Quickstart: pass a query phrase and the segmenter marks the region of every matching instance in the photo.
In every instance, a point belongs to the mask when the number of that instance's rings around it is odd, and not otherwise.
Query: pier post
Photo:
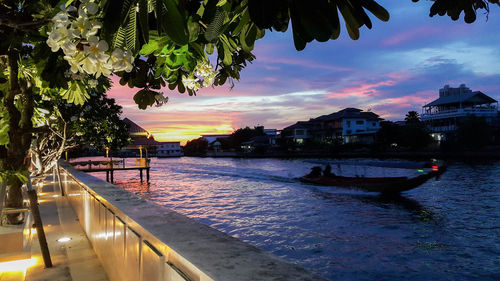
[[[109,171],[106,171],[106,181],[109,182]]]
[[[148,167],[146,170],[146,179],[149,184],[150,175],[149,173],[150,171],[150,170]]]
[[[111,183],[114,183],[114,173],[112,168],[110,171],[110,179]]]
[[[142,184],[143,181],[143,170],[141,169],[139,169],[140,173],[140,180]]]

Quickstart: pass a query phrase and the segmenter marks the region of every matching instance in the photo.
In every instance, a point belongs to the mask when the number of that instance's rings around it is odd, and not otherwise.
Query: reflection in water
[[[500,207],[500,167],[499,163],[471,166],[458,163],[451,165],[439,181],[431,180],[416,189],[394,197],[387,197],[344,188],[313,186],[300,183],[295,178],[304,175],[317,164],[317,160],[237,159],[184,158],[170,159],[152,159],[151,184],[140,184],[136,173],[117,172],[115,178],[119,180],[118,185],[160,204],[170,208],[313,271],[329,279],[356,280],[468,280],[498,280],[500,269],[498,258],[500,254]],[[415,170],[368,167],[366,173],[371,176],[395,176],[419,172]],[[366,172],[353,161],[353,165],[342,166],[341,171],[345,175]],[[337,173],[337,166],[332,166],[332,171]]]

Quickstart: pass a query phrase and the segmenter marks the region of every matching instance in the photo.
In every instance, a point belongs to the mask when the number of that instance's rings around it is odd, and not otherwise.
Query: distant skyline
[[[454,22],[448,17],[428,17],[431,2],[425,0],[414,4],[411,0],[400,1],[380,0],[380,4],[387,8],[391,15],[391,20],[385,24],[372,16],[373,30],[362,27],[360,40],[354,41],[350,40],[344,27],[339,39],[323,43],[315,42],[307,45],[304,51],[298,52],[294,48],[291,32],[282,33],[266,31],[266,36],[255,44],[254,54],[258,58],[241,73],[241,79],[231,91],[229,85],[199,90],[197,97],[170,91],[166,88],[162,90],[170,101],[162,107],[140,110],[132,99],[137,89],[120,86],[114,77],[114,86],[107,94],[123,107],[123,117],[129,118],[152,133],[156,139],[163,141],[176,140],[184,142],[204,134],[226,134],[240,127],[262,125],[268,128],[281,129],[298,121],[334,112],[347,107],[355,107],[364,110],[370,109],[387,120],[402,120],[407,112],[413,110],[420,112],[422,106],[438,97],[438,90],[447,84],[455,88],[464,83],[474,91],[481,91],[497,100],[500,100],[500,38],[496,29],[500,26],[500,9],[492,4],[489,20],[480,12],[474,25],[463,23],[463,14],[459,21]]]

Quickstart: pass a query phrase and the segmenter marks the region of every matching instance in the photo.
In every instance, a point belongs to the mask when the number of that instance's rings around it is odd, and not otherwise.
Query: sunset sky
[[[388,120],[402,120],[409,110],[421,111],[422,105],[438,97],[438,89],[447,84],[456,87],[464,83],[473,90],[479,90],[500,101],[500,38],[498,30],[500,26],[500,8],[492,5],[489,19],[480,12],[474,25],[465,24],[462,18],[455,23],[448,17],[428,17],[431,1],[413,2],[409,0],[381,0],[377,1],[389,10],[391,17],[389,23],[382,22],[372,16],[373,30],[362,27],[360,40],[352,41],[343,27],[340,39],[322,43],[315,42],[307,45],[306,50],[299,52],[295,50],[291,33],[267,32],[264,38],[256,42],[254,52],[258,59],[242,71],[240,80],[231,91],[228,85],[200,90],[197,96],[190,96],[166,89],[162,90],[170,100],[164,107],[140,110],[132,99],[137,89],[120,86],[116,80],[108,95],[116,99],[123,108],[123,117],[127,117],[154,134],[155,138],[160,141],[177,140],[184,141],[198,137],[202,134],[225,134],[241,127],[263,125],[267,128],[281,129],[298,121],[337,111],[346,107],[355,107],[365,110],[369,109]]]

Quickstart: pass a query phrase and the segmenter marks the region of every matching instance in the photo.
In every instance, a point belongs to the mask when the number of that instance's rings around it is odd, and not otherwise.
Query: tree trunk
[[[29,84],[25,81],[19,81],[18,72],[18,66],[19,52],[21,45],[9,47],[8,55],[9,77],[10,90],[6,95],[4,99],[4,105],[9,115],[9,144],[7,148],[6,158],[0,164],[2,170],[19,171],[27,171],[27,166],[24,162],[29,150],[31,142],[31,137],[33,109],[33,101],[32,90]],[[23,184],[20,179],[15,176],[11,176],[6,181],[8,185],[6,201],[4,206],[12,208],[19,208],[23,206],[23,201],[21,188]],[[22,223],[24,218],[19,214],[10,214],[6,217],[9,224],[18,224]],[[18,109],[15,104],[15,99],[17,95],[21,98],[18,102],[22,103],[21,109]]]

